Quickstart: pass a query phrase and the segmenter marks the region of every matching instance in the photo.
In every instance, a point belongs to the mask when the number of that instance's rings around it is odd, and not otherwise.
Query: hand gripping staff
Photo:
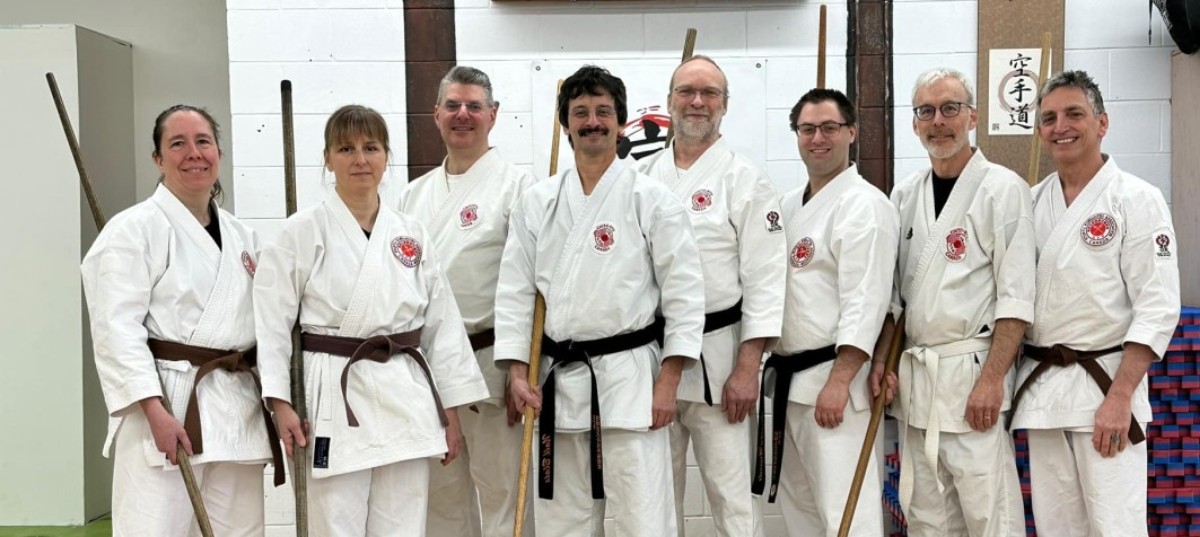
[[[80,182],[88,201],[94,221],[98,231],[102,230],[106,222],[93,190],[92,184],[84,166],[77,140],[53,73],[46,73],[46,78],[66,137],[78,171]],[[176,444],[176,454],[183,479],[202,537],[213,537],[212,527],[187,453],[182,444]],[[167,413],[174,415],[165,387],[163,387],[161,401]]]

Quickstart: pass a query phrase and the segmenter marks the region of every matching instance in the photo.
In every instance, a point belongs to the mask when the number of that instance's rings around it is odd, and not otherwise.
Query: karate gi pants
[[[200,536],[199,530],[181,472],[147,465],[142,442],[152,434],[143,414],[136,412],[125,419],[115,439],[112,499],[112,529],[114,537],[139,537],[152,536],[171,537]],[[234,537],[260,537],[264,535],[264,463],[209,462],[192,466],[215,535]]]
[[[429,509],[425,532],[431,536],[492,537],[512,537],[517,497],[517,479],[521,454],[522,427],[520,423],[513,427],[507,425],[506,409],[489,404],[480,403],[473,406],[479,411],[461,407],[458,414],[466,445],[457,459],[447,466],[434,465],[430,470],[430,486]],[[522,534],[529,537],[534,535],[532,519],[527,513],[532,510],[533,491],[536,481],[532,480],[527,500],[526,521]]]
[[[363,470],[316,479],[309,475],[308,486],[310,535],[324,537],[388,537],[392,536],[421,537],[425,535],[430,464],[439,464],[438,459],[418,458]]]
[[[552,501],[538,498],[534,515],[538,534],[559,537],[604,537],[604,519],[606,512],[612,513],[614,532],[606,537],[661,537],[673,535],[677,532],[674,507],[669,431],[665,428],[655,431],[635,431],[605,428],[602,439],[603,469],[606,500],[592,500],[588,432],[555,434],[554,493]],[[530,487],[536,487],[536,480],[531,479]]]
[[[1002,412],[1000,423],[983,432],[952,433],[940,432],[937,467],[931,467],[920,446],[924,445],[926,430],[900,424],[901,442],[915,442],[911,451],[913,455],[914,488],[911,504],[904,507],[909,537],[942,537],[946,536],[983,537],[1009,537],[1025,535],[1023,506],[1011,436],[1003,426],[1004,416]],[[939,493],[937,479],[941,481],[944,488]]]
[[[843,414],[843,422],[834,429],[823,429],[815,421],[815,406],[789,402],[778,502],[781,508],[788,535],[794,537],[836,537],[866,431],[870,421],[870,411],[855,412],[849,402]],[[881,503],[882,491],[877,458],[872,450],[849,535],[855,537],[876,537],[884,535]]]
[[[1039,535],[1062,537],[1143,537],[1147,535],[1147,442],[1129,446],[1112,458],[1103,458],[1093,447],[1092,432],[1073,432],[1060,429],[1028,430],[1032,505]]]
[[[672,453],[676,521],[679,537],[685,536],[683,503],[686,486],[686,469],[689,440],[692,447],[711,509],[717,537],[750,537],[754,530],[753,496],[750,491],[751,474],[749,466],[733,462],[748,460],[752,453],[746,441],[754,414],[741,423],[730,424],[720,404],[710,407],[702,402],[678,401],[676,419],[669,427]]]

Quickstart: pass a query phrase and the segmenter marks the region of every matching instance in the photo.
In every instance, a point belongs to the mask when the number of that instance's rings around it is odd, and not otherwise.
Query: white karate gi
[[[1034,218],[1038,250],[1036,310],[1038,322],[1027,331],[1028,344],[1044,348],[1059,344],[1080,351],[1102,350],[1129,342],[1147,345],[1160,360],[1167,350],[1180,313],[1179,271],[1171,216],[1161,192],[1143,180],[1120,170],[1111,156],[1068,208],[1057,172],[1034,188]],[[1146,536],[1146,443],[1129,446],[1114,458],[1104,460],[1091,444],[1095,413],[1105,398],[1093,379],[1078,365],[1049,368],[1028,387],[1014,416],[1013,427],[1029,429],[1033,505],[1039,533],[1067,536]],[[1145,376],[1132,395],[1131,411],[1143,429],[1153,419]],[[1124,355],[1118,352],[1095,360],[1114,378]],[[1020,364],[1018,387],[1038,363],[1027,358]]]
[[[899,221],[896,208],[880,190],[863,179],[853,164],[816,193],[807,203],[803,201],[805,186],[787,193],[782,200],[788,250],[784,328],[776,353],[791,355],[835,345],[855,347],[871,355],[889,304],[898,242]],[[832,360],[795,374],[788,395],[789,405],[781,484],[781,507],[789,534],[836,536],[862,443],[870,419],[869,360],[852,381],[843,423],[833,429],[822,429],[815,421],[815,405],[833,367]],[[883,536],[882,513],[878,503],[882,493],[877,458],[872,454],[851,530],[853,536]]]
[[[459,407],[487,398],[486,386],[471,351],[461,318],[423,226],[390,208],[381,206],[369,240],[339,196],[332,192],[323,203],[290,216],[275,242],[264,248],[255,287],[256,321],[264,396],[291,402],[289,366],[292,347],[291,329],[297,318],[304,333],[364,338],[421,329],[420,344],[445,408]],[[382,499],[405,497],[399,493],[380,496],[364,490],[375,480],[402,482],[411,497],[426,497],[428,484],[424,458],[440,458],[447,450],[445,435],[425,374],[413,359],[401,353],[383,364],[363,359],[349,370],[346,396],[361,426],[349,427],[340,379],[349,358],[310,351],[304,352],[306,396],[311,425],[309,469],[316,480],[359,473],[368,475],[309,485],[311,529],[317,535],[424,535],[424,502],[383,523],[385,514],[402,506]],[[314,458],[324,442],[328,442],[326,465],[314,469]]]
[[[724,384],[735,365],[740,344],[749,339],[766,338],[768,352],[779,336],[783,313],[784,267],[779,261],[785,250],[783,231],[777,194],[765,173],[747,159],[730,150],[722,137],[704,152],[687,171],[677,168],[670,147],[639,162],[638,168],[668,186],[676,198],[687,210],[700,252],[704,276],[706,313],[721,312],[742,301],[740,323],[704,334],[703,351],[713,406],[705,404],[703,368],[695,366],[684,373],[679,384],[677,420],[670,426],[671,431],[677,526],[683,536],[683,510],[688,444],[692,442],[696,460],[712,510],[717,535],[724,537],[750,535],[754,523],[749,466],[728,463],[732,460],[749,460],[749,421],[730,425],[721,407]]]
[[[431,231],[432,247],[445,271],[469,335],[493,329],[495,293],[501,255],[507,238],[509,217],[521,194],[533,180],[529,174],[502,160],[496,149],[489,150],[461,176],[448,176],[443,165],[410,183],[402,197],[401,211],[418,219]],[[477,406],[459,413],[466,446],[449,466],[431,468],[427,534],[469,537],[511,537],[515,514],[522,431],[520,427],[508,427],[503,397],[508,376],[494,365],[492,347],[476,350],[475,356],[489,390],[486,406]],[[531,536],[533,523],[524,525]]]
[[[165,186],[159,185],[151,198],[115,216],[97,238],[82,263],[83,284],[88,301],[97,371],[111,417],[104,452],[114,457],[113,524],[114,535],[184,535],[195,519],[180,475],[157,448],[139,400],[165,395],[182,425],[198,368],[185,361],[155,360],[147,345],[148,338],[218,349],[245,350],[255,346],[251,290],[258,250],[255,234],[227,212],[217,209],[222,241],[220,250],[201,224]],[[271,454],[257,389],[250,374],[214,370],[196,388],[203,438],[203,453],[190,458],[215,531],[225,535],[263,535],[263,466]]]
[[[652,390],[662,356],[687,356],[690,367],[701,351],[704,308],[703,284],[698,251],[686,213],[664,186],[614,161],[590,195],[584,195],[579,175],[572,169],[528,189],[513,215],[497,291],[495,360],[528,361],[535,292],[541,291],[546,301],[545,335],[556,341],[588,341],[636,331],[653,323],[659,305],[666,319],[664,349],[651,345],[593,358],[602,416],[605,492],[614,509],[618,536],[662,536],[676,533],[670,470],[669,438],[665,430],[646,432],[652,421]],[[600,525],[603,515],[594,513],[586,467],[576,467],[569,453],[586,444],[590,422],[591,378],[586,364],[572,364],[556,369],[556,478],[554,499],[537,501],[536,520],[539,535],[590,535],[587,520]],[[543,381],[553,359],[542,361]],[[607,434],[615,428],[637,432]]]
[[[931,168],[916,173],[893,191],[892,199],[900,211],[901,235],[896,286],[907,310],[906,347],[899,366],[899,394],[892,407],[895,416],[908,426],[902,432],[901,502],[905,510],[911,536],[936,535],[1005,536],[1025,531],[1022,506],[1010,435],[1000,423],[983,433],[973,431],[965,418],[966,403],[986,360],[997,319],[1009,318],[1033,322],[1035,252],[1029,188],[1014,172],[986,160],[981,150],[975,149],[939,216],[935,217]],[[1010,408],[1012,370],[1006,376],[1002,413]],[[893,313],[898,316],[899,304],[893,303]]]

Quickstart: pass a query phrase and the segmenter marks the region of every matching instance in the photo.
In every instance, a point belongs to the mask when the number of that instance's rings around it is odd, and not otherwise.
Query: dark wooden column
[[[856,162],[863,177],[888,193],[894,183],[893,97],[892,58],[893,35],[892,30],[892,3],[888,0],[850,0],[848,4],[847,74],[849,98],[855,103],[859,115],[858,139],[851,152],[851,158]]]
[[[404,0],[404,14],[406,85],[407,147],[409,180],[414,179],[440,165],[445,155],[445,148],[433,120],[432,111],[436,100],[438,83],[447,71],[456,64],[456,39],[454,9],[454,0]]]

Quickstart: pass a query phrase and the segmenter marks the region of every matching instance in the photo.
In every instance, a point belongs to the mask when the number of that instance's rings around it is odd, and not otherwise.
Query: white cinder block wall
[[[792,135],[783,126],[789,108],[802,93],[815,84],[817,2],[791,0],[726,2],[715,0],[516,2],[457,0],[458,62],[482,68],[490,74],[503,109],[491,141],[514,163],[532,167],[531,130],[533,61],[547,59],[603,63],[607,60],[678,57],[686,27],[698,28],[697,52],[720,58],[766,58],[768,125],[765,167],[782,192],[805,182]],[[394,203],[395,185],[406,177],[405,83],[402,0],[227,0],[228,12],[234,182],[238,213],[270,240],[284,215],[278,81],[284,78],[294,81],[299,202],[301,207],[317,202],[333,178],[321,172],[322,127],[327,116],[342,103],[363,103],[381,111],[391,126],[394,167],[384,184],[389,203]],[[1065,67],[1087,69],[1100,83],[1113,124],[1104,146],[1127,169],[1158,185],[1170,200],[1170,40],[1157,13],[1150,20],[1144,3],[1115,0],[1067,0]],[[950,64],[975,77],[977,6],[973,0],[897,0],[894,5],[895,170],[898,179],[926,164],[925,154],[911,132],[909,102],[913,80],[925,68]],[[828,86],[845,89],[846,2],[829,2]],[[688,467],[687,528],[689,537],[713,535],[711,513],[700,487],[697,468]],[[290,489],[273,490],[267,485],[268,536],[293,535]],[[768,536],[784,535],[777,507],[764,510]],[[1153,20],[1149,45],[1146,28]],[[730,81],[736,98],[738,80]]]

